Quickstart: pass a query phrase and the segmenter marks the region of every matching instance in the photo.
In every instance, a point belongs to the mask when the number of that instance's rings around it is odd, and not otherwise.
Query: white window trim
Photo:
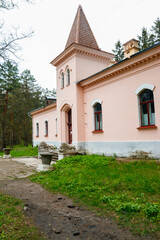
[[[148,89],[152,91],[154,90],[155,86],[154,86],[151,84],[143,83],[145,84],[140,85],[135,91],[136,96],[137,94],[138,109],[139,124],[140,127],[141,125],[141,118],[140,103],[140,96],[139,98],[140,93],[146,89]]]
[[[49,133],[47,133],[46,128],[46,121],[48,124],[48,122],[47,118],[44,122],[45,126],[45,135],[46,137]],[[49,128],[48,131],[49,132]]]
[[[62,90],[65,86],[65,81],[64,83],[65,75],[63,71],[61,73],[61,88]],[[62,74],[63,76],[63,81],[62,80]],[[62,84],[62,82],[63,83],[63,87]]]
[[[96,103],[98,103],[102,104],[102,100],[98,99],[96,99],[92,101],[91,106],[94,107]]]
[[[69,86],[70,84],[70,71],[69,66],[66,70],[66,86]],[[69,82],[68,79],[68,69],[69,71]]]
[[[56,133],[54,134],[58,135],[57,120],[57,116],[55,119],[55,126],[56,132],[55,130]]]
[[[97,103],[101,104],[101,109],[102,107],[102,105],[103,101],[99,99],[94,99],[91,104],[92,108],[93,124],[93,128],[92,128],[94,132],[95,130],[95,118],[94,111],[94,107]],[[102,112],[102,130],[103,128],[103,110]]]
[[[39,136],[39,122],[36,122],[36,136]],[[38,129],[37,127],[38,125]],[[38,130],[38,131],[37,132],[37,130]]]
[[[148,89],[152,91],[154,90],[154,86],[152,84],[148,84],[146,83],[141,85],[135,90],[135,94],[138,95],[143,91],[143,90]]]

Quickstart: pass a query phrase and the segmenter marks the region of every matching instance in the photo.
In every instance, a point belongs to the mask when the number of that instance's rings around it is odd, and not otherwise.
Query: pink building
[[[64,142],[75,145],[77,149],[81,148],[85,149],[88,153],[96,153],[110,155],[116,154],[118,156],[129,156],[144,152],[151,157],[160,158],[160,54],[160,43],[138,53],[138,42],[134,39],[124,44],[125,56],[124,60],[117,63],[113,62],[114,54],[100,50],[81,6],[79,7],[69,35],[65,50],[50,63],[57,68],[57,99],[44,107],[31,112],[33,123],[33,142],[35,146],[43,140],[49,144],[60,146]]]

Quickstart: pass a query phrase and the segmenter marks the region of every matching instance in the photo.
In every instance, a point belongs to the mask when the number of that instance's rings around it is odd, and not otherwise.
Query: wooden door
[[[72,115],[71,108],[68,112],[68,140],[69,144],[72,144]]]

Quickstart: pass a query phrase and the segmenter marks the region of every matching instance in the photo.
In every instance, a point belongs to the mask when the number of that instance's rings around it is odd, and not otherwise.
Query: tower
[[[109,63],[113,58],[113,54],[107,52],[101,51],[99,47],[89,24],[82,8],[80,4],[79,6],[70,32],[64,51],[53,60],[51,64],[55,66],[57,70],[57,108],[58,130],[59,134],[57,139],[60,144],[64,142],[71,143],[71,142],[75,145],[84,147],[85,143],[85,122],[84,118],[85,110],[84,94],[83,93],[84,89],[78,86],[76,82],[98,72],[107,67]]]

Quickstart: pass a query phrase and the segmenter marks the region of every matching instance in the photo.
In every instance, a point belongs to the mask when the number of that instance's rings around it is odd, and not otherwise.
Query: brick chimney
[[[124,44],[123,43],[124,51],[124,57],[126,58],[130,58],[130,56],[138,52],[139,52],[139,41],[135,39],[131,39],[131,40],[127,42]]]

